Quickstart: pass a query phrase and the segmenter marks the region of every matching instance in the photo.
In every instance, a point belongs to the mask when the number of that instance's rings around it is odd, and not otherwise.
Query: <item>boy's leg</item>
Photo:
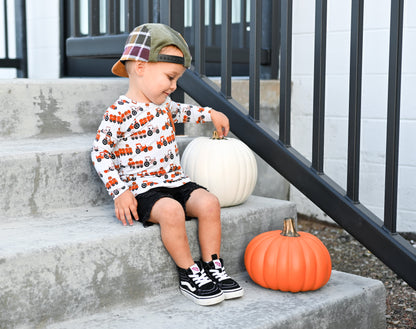
[[[202,256],[202,265],[210,279],[223,291],[225,299],[230,299],[243,296],[244,290],[236,281],[229,277],[225,270],[223,260],[219,258],[221,242],[221,230],[220,207],[218,199],[214,195],[203,189],[198,189],[193,191],[186,205],[187,214],[194,217],[198,217],[199,227],[199,237]]]
[[[220,205],[216,196],[202,188],[198,188],[192,192],[186,204],[187,215],[189,216],[198,218],[198,234],[202,257],[202,261],[209,262],[211,259],[211,255],[215,254],[220,255],[221,239],[221,232]]]
[[[160,224],[162,242],[175,263],[178,267],[186,269],[195,263],[194,262],[191,253],[187,236],[185,224],[185,213],[180,203],[173,199],[164,197],[158,200],[153,207],[150,214],[149,222]]]
[[[153,206],[150,216],[149,221],[160,225],[162,240],[166,249],[178,267],[179,277],[179,286],[181,293],[196,303],[202,305],[211,305],[216,304],[224,300],[225,296],[221,290],[205,273],[203,265],[198,262],[195,263],[192,258],[185,227],[185,214],[181,204],[173,199],[164,197],[158,200]]]

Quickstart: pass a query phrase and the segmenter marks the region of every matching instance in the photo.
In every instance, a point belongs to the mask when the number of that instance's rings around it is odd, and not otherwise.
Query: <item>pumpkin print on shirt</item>
[[[121,95],[116,102],[108,108],[99,127],[93,146],[91,156],[95,168],[111,196],[115,198],[128,188],[136,195],[143,193],[154,187],[177,187],[190,181],[181,168],[179,153],[171,118],[175,122],[190,122],[203,123],[207,121],[211,121],[210,108],[203,108],[186,104],[181,104],[174,102],[168,97],[162,105],[137,103]],[[172,114],[169,118],[169,110]]]

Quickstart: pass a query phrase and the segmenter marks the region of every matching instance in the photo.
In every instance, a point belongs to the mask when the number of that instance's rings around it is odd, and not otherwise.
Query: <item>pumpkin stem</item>
[[[213,135],[211,139],[219,140],[224,139],[225,139],[224,137],[220,138],[216,130],[214,130],[213,133]]]
[[[284,221],[284,227],[281,234],[283,236],[294,237],[298,237],[300,236],[297,232],[292,218],[285,218]]]

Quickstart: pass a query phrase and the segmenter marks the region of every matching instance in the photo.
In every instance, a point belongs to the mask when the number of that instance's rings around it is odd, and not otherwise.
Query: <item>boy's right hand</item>
[[[132,215],[137,222],[139,218],[137,211],[137,206],[138,204],[136,199],[131,191],[127,190],[114,200],[116,218],[117,217],[125,227],[129,222],[129,225],[133,225]]]

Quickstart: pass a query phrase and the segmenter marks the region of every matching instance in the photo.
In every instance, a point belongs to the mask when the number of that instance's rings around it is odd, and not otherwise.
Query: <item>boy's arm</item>
[[[218,134],[221,139],[225,136],[227,136],[230,128],[229,123],[229,121],[226,115],[221,112],[211,109],[211,119]]]
[[[208,121],[212,121],[216,129],[219,136],[222,137],[227,135],[229,131],[229,121],[226,115],[209,107],[200,107],[192,105],[178,103],[171,101],[170,108],[175,122],[182,122],[184,123],[189,122],[200,123],[204,123]]]
[[[115,210],[116,217],[121,221],[124,226],[126,226],[127,222],[131,225],[133,225],[133,218],[138,222],[139,218],[137,211],[138,202],[131,191],[127,190],[114,200]]]
[[[100,127],[93,145],[93,149],[91,153],[91,157],[95,168],[101,179],[105,185],[109,194],[113,197],[114,201],[116,217],[121,221],[123,225],[127,225],[127,222],[133,226],[132,215],[136,221],[139,219],[137,212],[137,202],[132,192],[129,190],[127,185],[122,181],[116,168],[116,165],[112,159],[112,150],[118,141],[110,136],[116,135],[117,131],[113,132],[111,126],[107,122],[103,122]],[[102,128],[104,124],[107,128]]]

